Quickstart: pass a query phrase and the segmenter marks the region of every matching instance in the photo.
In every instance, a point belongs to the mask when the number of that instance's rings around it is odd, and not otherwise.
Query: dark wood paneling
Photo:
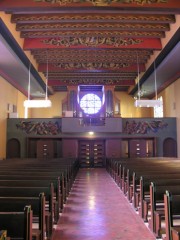
[[[102,167],[104,166],[105,154],[105,144],[103,140],[84,140],[79,142],[79,159],[81,167]]]

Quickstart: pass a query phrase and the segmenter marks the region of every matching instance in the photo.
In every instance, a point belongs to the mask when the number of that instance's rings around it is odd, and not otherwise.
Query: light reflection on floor
[[[140,217],[136,213],[123,194],[106,171],[105,169],[81,169],[78,175],[78,177],[74,185],[63,212],[57,225],[52,240],[153,240],[155,239]]]

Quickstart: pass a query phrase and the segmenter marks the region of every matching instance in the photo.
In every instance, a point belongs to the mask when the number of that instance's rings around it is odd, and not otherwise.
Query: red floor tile
[[[100,169],[80,169],[72,190],[69,197],[66,205],[54,232],[52,240],[154,240],[155,238],[148,228],[145,225],[141,218],[135,211],[126,198],[106,171],[105,169],[98,168]]]

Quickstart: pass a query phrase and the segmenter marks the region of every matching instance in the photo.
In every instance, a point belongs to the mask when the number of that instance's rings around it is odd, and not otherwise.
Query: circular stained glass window
[[[87,94],[83,96],[80,101],[80,107],[83,109],[84,113],[89,114],[94,114],[98,113],[101,108],[102,104],[100,97],[95,94]]]

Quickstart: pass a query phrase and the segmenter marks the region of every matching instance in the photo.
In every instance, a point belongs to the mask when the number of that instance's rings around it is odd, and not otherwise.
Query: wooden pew
[[[165,221],[166,235],[165,240],[175,240],[180,239],[180,223],[177,224],[176,221],[179,220],[180,220],[180,195],[174,195],[169,192],[169,191],[166,191],[165,195],[164,193],[164,198],[165,216]]]
[[[54,191],[53,184],[49,184],[51,185],[48,187],[41,187],[33,186],[35,187],[29,186],[28,186],[21,184],[21,186],[14,186],[16,187],[11,186],[11,184],[10,182],[10,186],[0,186],[0,203],[1,201],[1,197],[24,198],[22,197],[29,198],[33,198],[33,197],[37,198],[43,194],[44,195],[43,199],[45,199],[45,204],[46,208],[45,210],[46,230],[46,234],[49,238],[51,236],[53,228],[53,220],[54,216],[53,211],[54,206],[53,205],[53,193]],[[43,206],[44,206],[43,202],[42,205]]]
[[[153,208],[155,203],[151,201],[150,190],[150,182],[154,181],[158,185],[167,185],[163,187],[170,190],[175,194],[179,193],[179,189],[175,186],[180,184],[180,159],[175,158],[158,158],[156,162],[155,158],[151,159],[147,158],[142,160],[138,159],[129,159],[125,161],[120,161],[113,165],[111,161],[112,172],[118,172],[117,165],[122,165],[123,169],[123,174],[119,173],[122,183],[122,189],[127,196],[128,200],[133,202],[133,204],[139,212],[140,216],[146,221],[148,220],[148,213],[150,213],[149,226],[151,225],[151,230],[156,232],[160,230],[159,226],[156,222],[153,212],[154,212]],[[173,239],[180,239],[179,237],[180,233],[179,228],[173,226],[171,233]],[[163,191],[156,196],[158,201],[160,202],[163,195]],[[155,212],[158,212],[157,206],[155,205]],[[171,238],[167,238],[167,240],[171,240]],[[117,173],[113,173],[113,177],[114,175]],[[155,235],[158,237],[160,235]],[[159,214],[162,216],[162,213]],[[160,220],[156,221],[159,222]]]
[[[25,206],[23,211],[19,212],[18,211],[14,212],[4,212],[6,211],[0,212],[0,229],[4,229],[7,230],[8,236],[12,239],[21,240],[23,239],[28,240],[32,240],[32,223],[33,213],[30,206]]]
[[[179,174],[175,173],[172,173],[160,172],[158,173],[154,173],[146,175],[141,176],[140,179],[140,183],[139,202],[139,213],[143,220],[147,222],[148,220],[147,218],[150,201],[150,183],[153,181],[160,183],[166,183],[167,185],[170,183],[174,182],[179,182],[180,177]]]
[[[165,176],[163,175],[168,175],[168,178],[172,178],[179,177],[180,172],[177,168],[178,161],[173,159],[174,160],[165,158],[165,160],[160,159],[160,164],[158,165],[154,160],[150,159],[146,159],[138,160],[134,159],[134,163],[131,158],[131,160],[122,161],[123,166],[122,181],[122,189],[124,193],[125,194],[126,194],[129,201],[133,203],[135,209],[141,208],[139,210],[140,214],[145,221],[147,221],[146,214],[144,215],[144,206],[143,200],[144,202],[149,204],[149,186],[151,179],[160,178]],[[144,177],[149,180],[147,184],[143,182],[143,185],[140,177]],[[164,163],[168,165],[167,167],[162,167],[162,163]],[[145,207],[147,207],[146,204]]]
[[[33,167],[35,168],[29,169],[28,167],[28,170],[21,168],[20,169],[16,167],[16,168],[11,169],[10,167],[6,166],[9,169],[0,169],[0,181],[3,180],[23,180],[21,179],[28,180],[32,180],[34,179],[39,181],[40,180],[48,180],[54,183],[54,188],[56,193],[57,199],[57,203],[59,206],[60,211],[62,211],[63,207],[64,202],[65,203],[71,189],[74,179],[74,175],[73,171],[70,166],[62,166],[62,169],[61,169],[57,171],[57,170],[42,169],[36,166]],[[59,179],[56,182],[55,179]]]
[[[33,211],[33,218],[32,222],[38,224],[38,229],[33,228],[32,233],[33,236],[36,236],[36,239],[44,240],[47,232],[47,235],[49,235],[49,230],[45,224],[45,219],[46,215],[45,210],[45,198],[44,193],[40,193],[39,197],[0,197],[0,212],[19,212],[23,211],[24,206],[27,205],[31,206],[31,210]]]
[[[144,218],[144,209],[143,202],[144,200],[148,202],[146,203],[149,203],[149,186],[152,180],[158,180],[162,179],[162,181],[165,181],[167,179],[177,179],[180,177],[180,173],[174,172],[176,173],[171,172],[169,173],[166,171],[164,171],[164,172],[159,169],[159,173],[158,171],[154,171],[146,172],[144,174],[141,172],[139,173],[135,172],[133,173],[132,188],[131,192],[133,192],[131,197],[133,197],[133,202],[132,200],[135,209],[138,209],[139,207],[139,212],[142,218]],[[143,219],[146,220],[147,222],[147,219]]]
[[[120,181],[122,176],[122,172],[121,168],[122,166],[122,162],[125,160],[116,158],[114,159],[106,159],[106,168],[107,172],[111,175],[112,179],[113,177],[118,186],[120,186],[121,182]]]
[[[54,183],[58,185],[57,180],[54,180],[54,182],[52,183],[51,181],[45,179],[39,180],[34,180],[37,178],[31,179],[33,180],[27,179],[29,180],[25,179],[24,181],[23,177],[21,180],[0,180],[0,186],[15,187],[26,187],[37,188],[41,191],[40,192],[46,191],[44,190],[47,189],[46,194],[46,203],[48,204],[48,208],[50,220],[51,224],[50,223],[50,228],[52,228],[53,222],[57,222],[59,218],[59,211],[58,207],[55,207],[55,205],[58,205],[59,198],[61,197],[61,193],[58,193],[58,195],[55,195],[54,184],[52,184]],[[58,191],[59,191],[58,187],[57,190]],[[57,200],[57,201],[54,200],[58,199]],[[42,191],[41,189],[42,187]]]
[[[32,196],[33,194],[33,190],[36,196],[38,191],[39,193],[44,191],[45,198],[46,204],[46,222],[47,230],[46,228],[47,236],[49,237],[51,236],[53,228],[53,224],[55,215],[54,211],[54,187],[52,182],[48,188],[46,182],[42,182],[40,181],[41,184],[40,185],[38,181],[32,180],[0,180],[0,187],[7,187],[14,188],[14,191],[18,190],[20,195],[20,187],[26,189],[25,192],[25,196],[26,194],[28,195],[29,193],[29,199],[31,194]],[[5,190],[4,194],[8,194],[8,190]],[[15,192],[11,194],[14,195],[14,199],[16,195],[18,197]],[[27,193],[26,193],[29,188],[30,191],[30,189],[32,190]],[[22,194],[22,199],[23,197],[23,192]],[[28,197],[26,197],[27,199],[28,202]],[[2,198],[1,196],[0,200]],[[18,188],[19,186],[19,190]]]
[[[132,201],[132,196],[135,200],[137,197],[137,195],[135,199],[135,193],[138,193],[140,188],[139,187],[139,180],[141,176],[147,172],[156,174],[161,171],[160,170],[156,164],[154,164],[154,160],[150,159],[148,163],[148,159],[144,160],[138,160],[137,163],[135,158],[133,163],[131,158],[131,160],[130,162],[126,161],[127,162],[123,161],[122,166],[122,174],[121,179],[122,185],[122,189],[125,195],[126,193],[128,198],[128,199],[131,203]],[[132,202],[136,205],[137,205],[134,201]],[[144,167],[142,167],[142,164],[144,164]],[[134,207],[137,209],[137,206]]]
[[[16,172],[12,173],[13,172],[9,172],[10,175],[2,175],[2,172],[0,172],[0,185],[3,184],[3,181],[10,181],[15,180],[17,184],[18,185],[19,185],[18,181],[21,182],[22,182],[22,180],[27,182],[27,181],[31,180],[33,187],[34,185],[34,181],[36,180],[38,184],[36,185],[43,185],[40,183],[45,182],[47,187],[51,182],[54,184],[54,194],[55,194],[58,207],[59,211],[61,212],[63,208],[63,205],[66,201],[67,196],[69,195],[66,193],[70,191],[70,189],[66,190],[67,183],[62,172],[60,176],[49,176],[48,173],[47,173],[43,175],[39,173],[31,172],[25,173],[22,174],[22,173],[17,174]]]
[[[60,163],[56,160],[48,161],[44,162],[40,161],[36,161],[32,160],[24,161],[20,160],[14,161],[13,159],[13,165],[11,166],[12,161],[3,161],[3,164],[0,163],[0,185],[3,184],[6,179],[6,185],[8,180],[11,185],[19,186],[19,182],[23,180],[23,184],[31,179],[32,186],[36,186],[35,182],[40,183],[41,180],[41,187],[45,180],[48,185],[53,181],[54,185],[55,193],[54,195],[56,199],[54,203],[54,218],[56,224],[59,218],[59,214],[62,210],[65,202],[69,193],[74,180],[74,178],[77,173],[77,167],[75,162],[75,167],[73,162],[73,166],[68,163]],[[52,162],[56,164],[55,166],[51,166]],[[11,182],[9,180],[14,180],[15,184]],[[17,161],[19,163],[16,165]],[[74,165],[74,170],[73,168]]]
[[[155,236],[159,238],[163,236],[162,235],[163,230],[161,227],[161,219],[164,218],[164,194],[166,191],[167,190],[176,195],[179,195],[180,193],[180,179],[177,181],[172,179],[172,181],[164,182],[165,183],[159,182],[157,180],[157,183],[153,182],[151,182],[150,187],[150,207],[151,217],[149,220],[149,227],[155,234]]]
[[[77,161],[71,160],[65,163],[59,163],[57,159],[53,159],[50,161],[38,161],[30,159],[23,161],[19,159],[15,160],[11,161],[2,161],[3,163],[0,162],[0,186],[16,186],[14,187],[20,186],[38,188],[41,186],[43,188],[48,186],[53,180],[54,188],[55,190],[49,195],[46,194],[46,198],[48,198],[49,202],[49,213],[50,211],[49,217],[50,233],[52,233],[53,223],[57,223],[59,217],[59,213],[63,210],[63,205],[66,201],[68,195],[78,170],[78,166]],[[54,164],[54,166],[51,165]]]

